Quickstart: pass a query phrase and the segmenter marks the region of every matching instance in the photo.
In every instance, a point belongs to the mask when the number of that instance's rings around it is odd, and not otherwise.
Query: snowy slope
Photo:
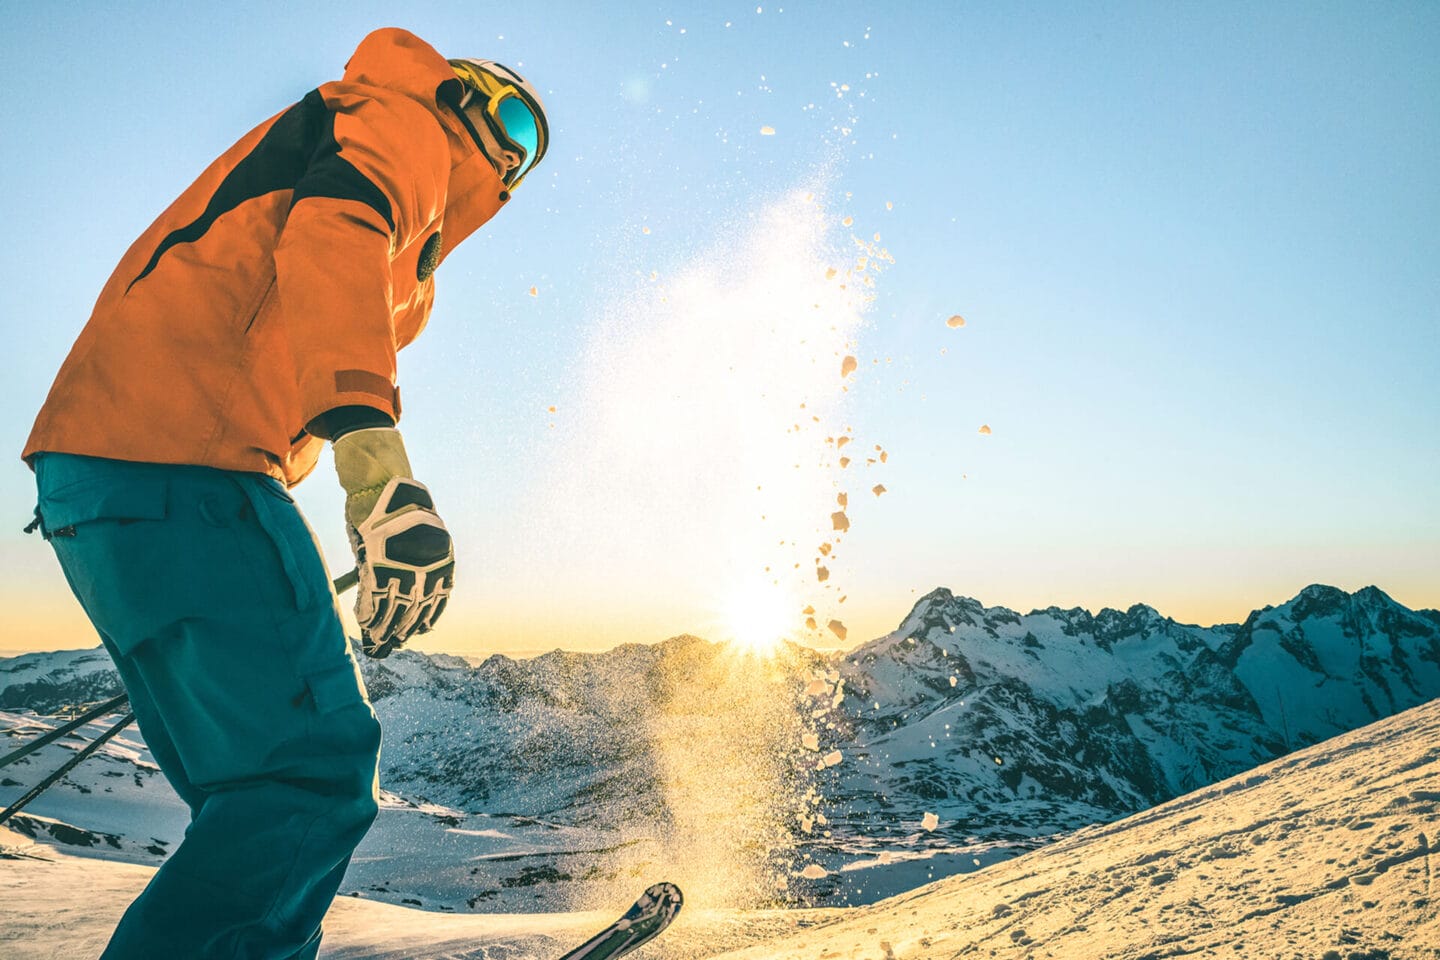
[[[840,910],[752,911],[718,910],[694,895],[671,931],[637,956],[637,960],[932,960],[966,957],[1146,960],[1183,956],[1245,957],[1249,960],[1432,960],[1440,956],[1440,906],[1433,850],[1440,813],[1440,707],[1437,700],[1115,823],[1092,827],[1036,851],[968,876],[948,878],[870,906]],[[18,960],[95,954],[115,919],[149,876],[145,867],[88,860],[0,835],[0,847],[47,858],[6,860],[0,871],[0,955]],[[611,912],[453,917],[340,897],[330,912],[322,957],[379,960],[515,960],[552,957],[610,918]]]

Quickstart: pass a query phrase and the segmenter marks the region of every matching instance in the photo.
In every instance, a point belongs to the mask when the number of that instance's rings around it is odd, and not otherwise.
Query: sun
[[[743,651],[764,655],[773,654],[793,627],[795,606],[782,588],[771,583],[750,583],[732,591],[724,602],[721,610],[722,628],[727,638]]]

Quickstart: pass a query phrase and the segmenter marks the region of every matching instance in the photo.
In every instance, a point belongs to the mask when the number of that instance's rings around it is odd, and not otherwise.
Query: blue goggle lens
[[[506,96],[495,109],[495,116],[503,127],[507,137],[524,150],[525,156],[515,174],[516,178],[523,175],[536,161],[539,150],[540,134],[535,117],[523,100],[512,96]]]

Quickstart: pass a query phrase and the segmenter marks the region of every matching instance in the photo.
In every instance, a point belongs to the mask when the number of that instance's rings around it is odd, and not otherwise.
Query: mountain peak
[[[1367,606],[1395,605],[1395,600],[1375,585],[1368,585],[1355,592],[1351,597]]]
[[[923,604],[937,603],[947,603],[955,599],[953,592],[947,588],[941,586],[935,588],[918,600],[915,606],[918,607]]]
[[[1332,602],[1350,598],[1350,594],[1336,587],[1324,584],[1314,583],[1303,588],[1294,599],[1305,599],[1313,601]]]

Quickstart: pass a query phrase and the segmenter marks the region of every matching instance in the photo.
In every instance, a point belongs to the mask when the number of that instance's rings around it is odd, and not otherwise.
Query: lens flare
[[[771,655],[795,628],[797,606],[779,586],[767,583],[751,582],[732,591],[723,608],[721,634],[743,651],[760,655]]]

